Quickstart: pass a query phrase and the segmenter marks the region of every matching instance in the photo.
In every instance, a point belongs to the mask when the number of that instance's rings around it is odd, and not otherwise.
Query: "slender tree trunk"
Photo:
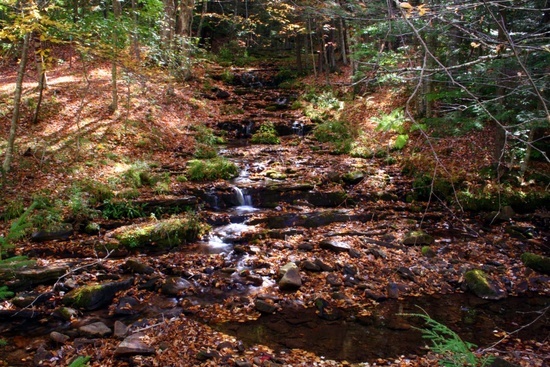
[[[206,14],[208,10],[208,0],[202,0],[202,7],[201,14],[199,22],[197,29],[197,37],[199,37],[201,46],[204,46],[205,42],[203,31],[204,23],[204,19]]]
[[[317,71],[315,59],[315,51],[313,39],[311,23],[311,19],[309,15],[308,16],[308,29],[310,44],[310,48],[312,63],[314,74],[315,77],[317,77]]]
[[[303,65],[302,64],[302,49],[303,37],[301,33],[297,33],[295,37],[295,42],[296,62],[296,66],[299,73],[302,72]]]
[[[37,123],[43,97],[43,92],[47,87],[47,78],[44,63],[44,58],[39,34],[33,33],[31,37],[33,42],[35,58],[36,66],[38,77],[38,89],[39,95],[32,121],[33,125]]]
[[[6,151],[6,153],[2,168],[4,172],[8,172],[10,170],[13,160],[14,145],[18,126],[20,118],[20,109],[24,77],[28,56],[31,35],[30,33],[26,33],[23,38],[23,43],[20,62],[16,82],[16,86],[14,98],[14,107]]]
[[[118,110],[118,94],[117,79],[118,75],[117,71],[117,67],[118,39],[116,29],[114,33],[114,41],[112,61],[112,66],[111,70],[112,78],[112,100],[110,108],[112,112]],[[113,0],[112,2],[114,15],[116,24],[117,24],[122,12],[121,5],[118,0]]]
[[[340,39],[340,46],[342,58],[342,62],[344,66],[349,64],[348,60],[347,51],[347,43],[346,39],[347,29],[345,22],[341,16],[339,19],[339,23],[340,33],[339,31]]]
[[[138,22],[138,10],[136,4],[136,0],[131,0],[132,16],[133,21],[132,42],[133,55],[136,60],[140,60],[140,47],[139,43]]]
[[[500,178],[502,174],[501,170],[503,170],[502,163],[506,153],[507,133],[506,128],[507,122],[502,119],[498,125],[497,123],[496,130],[494,160],[496,164],[498,177]],[[508,83],[507,78],[507,72],[503,70],[497,74],[498,76],[496,81],[497,87],[497,94],[503,103],[505,103],[505,97],[507,93],[506,83]],[[506,41],[505,29],[507,29],[505,11],[501,11],[500,13],[502,25],[498,27],[498,40],[504,42]]]
[[[44,56],[42,48],[42,44],[40,39],[40,35],[37,33],[33,33],[32,37],[34,49],[36,66],[38,77],[38,90],[42,90],[47,88],[47,79],[45,67],[44,62]]]

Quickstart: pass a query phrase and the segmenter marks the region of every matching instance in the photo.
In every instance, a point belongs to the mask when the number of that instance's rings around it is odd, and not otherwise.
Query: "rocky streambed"
[[[101,222],[98,231],[89,235],[72,227],[58,233],[45,233],[20,249],[36,261],[36,266],[2,271],[2,280],[17,294],[0,308],[0,332],[7,345],[0,347],[0,358],[6,366],[66,366],[80,356],[95,366],[204,365],[248,366],[381,364],[386,365],[431,365],[425,342],[416,327],[422,327],[421,320],[405,314],[425,313],[459,333],[464,340],[470,341],[516,365],[543,365],[548,362],[550,275],[526,265],[521,256],[526,253],[548,254],[548,232],[545,213],[517,214],[510,210],[488,225],[484,215],[457,214],[444,206],[406,200],[412,186],[396,164],[384,158],[354,158],[332,154],[307,136],[308,122],[287,107],[291,96],[276,90],[258,90],[255,85],[241,85],[223,94],[217,89],[212,96],[243,108],[241,114],[211,124],[228,132],[230,140],[218,153],[240,166],[240,175],[232,180],[198,184],[181,184],[179,191],[139,202],[152,213],[156,207],[178,214],[191,207],[211,229],[194,242],[169,237],[166,246],[158,246],[159,239],[140,246],[112,247],[117,231],[127,226],[160,226],[164,218],[151,217]],[[266,120],[274,121],[281,135],[281,145],[250,145],[248,137]]]

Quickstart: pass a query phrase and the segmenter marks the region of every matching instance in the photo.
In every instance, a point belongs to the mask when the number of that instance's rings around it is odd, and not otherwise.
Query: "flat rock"
[[[88,310],[95,310],[101,308],[110,304],[118,291],[128,289],[133,283],[133,277],[125,280],[117,282],[111,282],[94,285],[89,285],[75,289],[66,294],[63,299],[64,304],[81,308]]]
[[[129,336],[122,341],[117,347],[114,353],[116,357],[127,357],[137,355],[150,355],[155,354],[155,349],[144,342],[143,341],[144,334],[140,333],[136,333]]]
[[[319,247],[330,251],[338,253],[349,252],[351,248],[349,244],[343,242],[337,241],[328,240],[324,240],[319,243]]]
[[[79,327],[79,331],[83,334],[88,337],[104,337],[111,334],[112,332],[113,331],[102,322],[95,322],[90,324]]]

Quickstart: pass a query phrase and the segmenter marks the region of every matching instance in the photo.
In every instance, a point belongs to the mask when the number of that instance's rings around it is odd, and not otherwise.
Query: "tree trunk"
[[[112,76],[112,101],[110,107],[111,111],[116,111],[118,108],[118,104],[117,79],[118,75],[117,70],[117,64],[118,42],[117,33],[116,31],[113,33],[114,41],[111,72]],[[116,24],[117,24],[122,12],[121,5],[118,0],[112,0],[113,11],[114,15]]]
[[[136,4],[136,0],[131,0],[131,5],[133,16],[132,15],[133,20],[132,43],[133,55],[136,60],[140,60],[140,47],[139,43],[138,22],[138,10]]]
[[[162,43],[166,49],[171,49],[171,44],[174,37],[175,25],[175,21],[176,15],[175,17],[176,10],[174,0],[163,0],[164,6],[164,12],[165,10],[164,19],[162,25]]]
[[[31,35],[30,33],[26,33],[23,38],[23,43],[19,68],[16,81],[16,85],[14,99],[14,107],[6,151],[6,153],[2,168],[4,172],[8,172],[11,167],[13,159],[14,146],[18,124],[20,119],[20,109],[24,76],[27,62]]]
[[[197,29],[197,34],[196,36],[200,38],[199,44],[204,47],[205,45],[205,40],[203,26],[204,28],[204,20],[205,16],[208,11],[208,0],[202,0],[202,7],[201,14],[199,22]]]
[[[341,16],[339,19],[339,23],[340,33],[339,31],[340,39],[340,46],[342,58],[342,61],[343,65],[348,65],[347,48],[347,41],[346,37],[347,33],[347,28],[344,20]]]
[[[32,33],[32,39],[34,47],[35,60],[38,77],[38,89],[39,95],[32,121],[33,125],[37,123],[41,105],[43,97],[43,92],[47,87],[47,80],[44,63],[44,58],[41,45],[40,36],[36,33]]]
[[[310,36],[309,38],[310,44],[310,49],[312,61],[313,70],[314,72],[314,76],[317,77],[317,71],[315,59],[315,51],[313,39],[311,23],[311,19],[309,15],[308,16],[308,32]]]
[[[176,27],[176,34],[180,36],[187,37],[191,36],[191,28],[193,17],[193,11],[195,3],[195,0],[180,0],[179,9],[179,14],[178,23]]]
[[[299,73],[301,73],[303,68],[302,61],[302,50],[303,36],[301,33],[297,33],[295,37],[295,42],[296,62],[296,66]]]
[[[46,72],[44,64],[44,56],[41,42],[39,33],[33,33],[32,37],[34,49],[36,66],[38,77],[38,90],[42,90],[47,88],[47,81]]]
[[[496,129],[495,146],[495,150],[493,153],[495,164],[497,168],[497,174],[500,179],[502,174],[501,170],[506,168],[501,166],[506,153],[507,133],[506,127],[508,122],[502,120],[497,123]],[[503,71],[497,74],[498,76],[496,81],[498,98],[504,103],[507,92],[506,84],[508,83],[507,78],[507,72],[503,70]],[[504,11],[500,11],[502,25],[498,26],[498,40],[502,42],[506,42],[506,36],[504,33],[507,28],[506,21],[506,15]]]

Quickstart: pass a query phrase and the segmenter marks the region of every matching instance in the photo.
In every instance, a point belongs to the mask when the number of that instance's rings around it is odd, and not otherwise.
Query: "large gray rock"
[[[290,268],[279,281],[279,289],[285,291],[289,291],[296,290],[300,288],[302,284],[302,282],[299,270],[296,268]]]
[[[298,270],[298,269],[297,265],[293,262],[290,262],[280,267],[278,273],[279,277],[283,277],[290,269],[294,269]]]

